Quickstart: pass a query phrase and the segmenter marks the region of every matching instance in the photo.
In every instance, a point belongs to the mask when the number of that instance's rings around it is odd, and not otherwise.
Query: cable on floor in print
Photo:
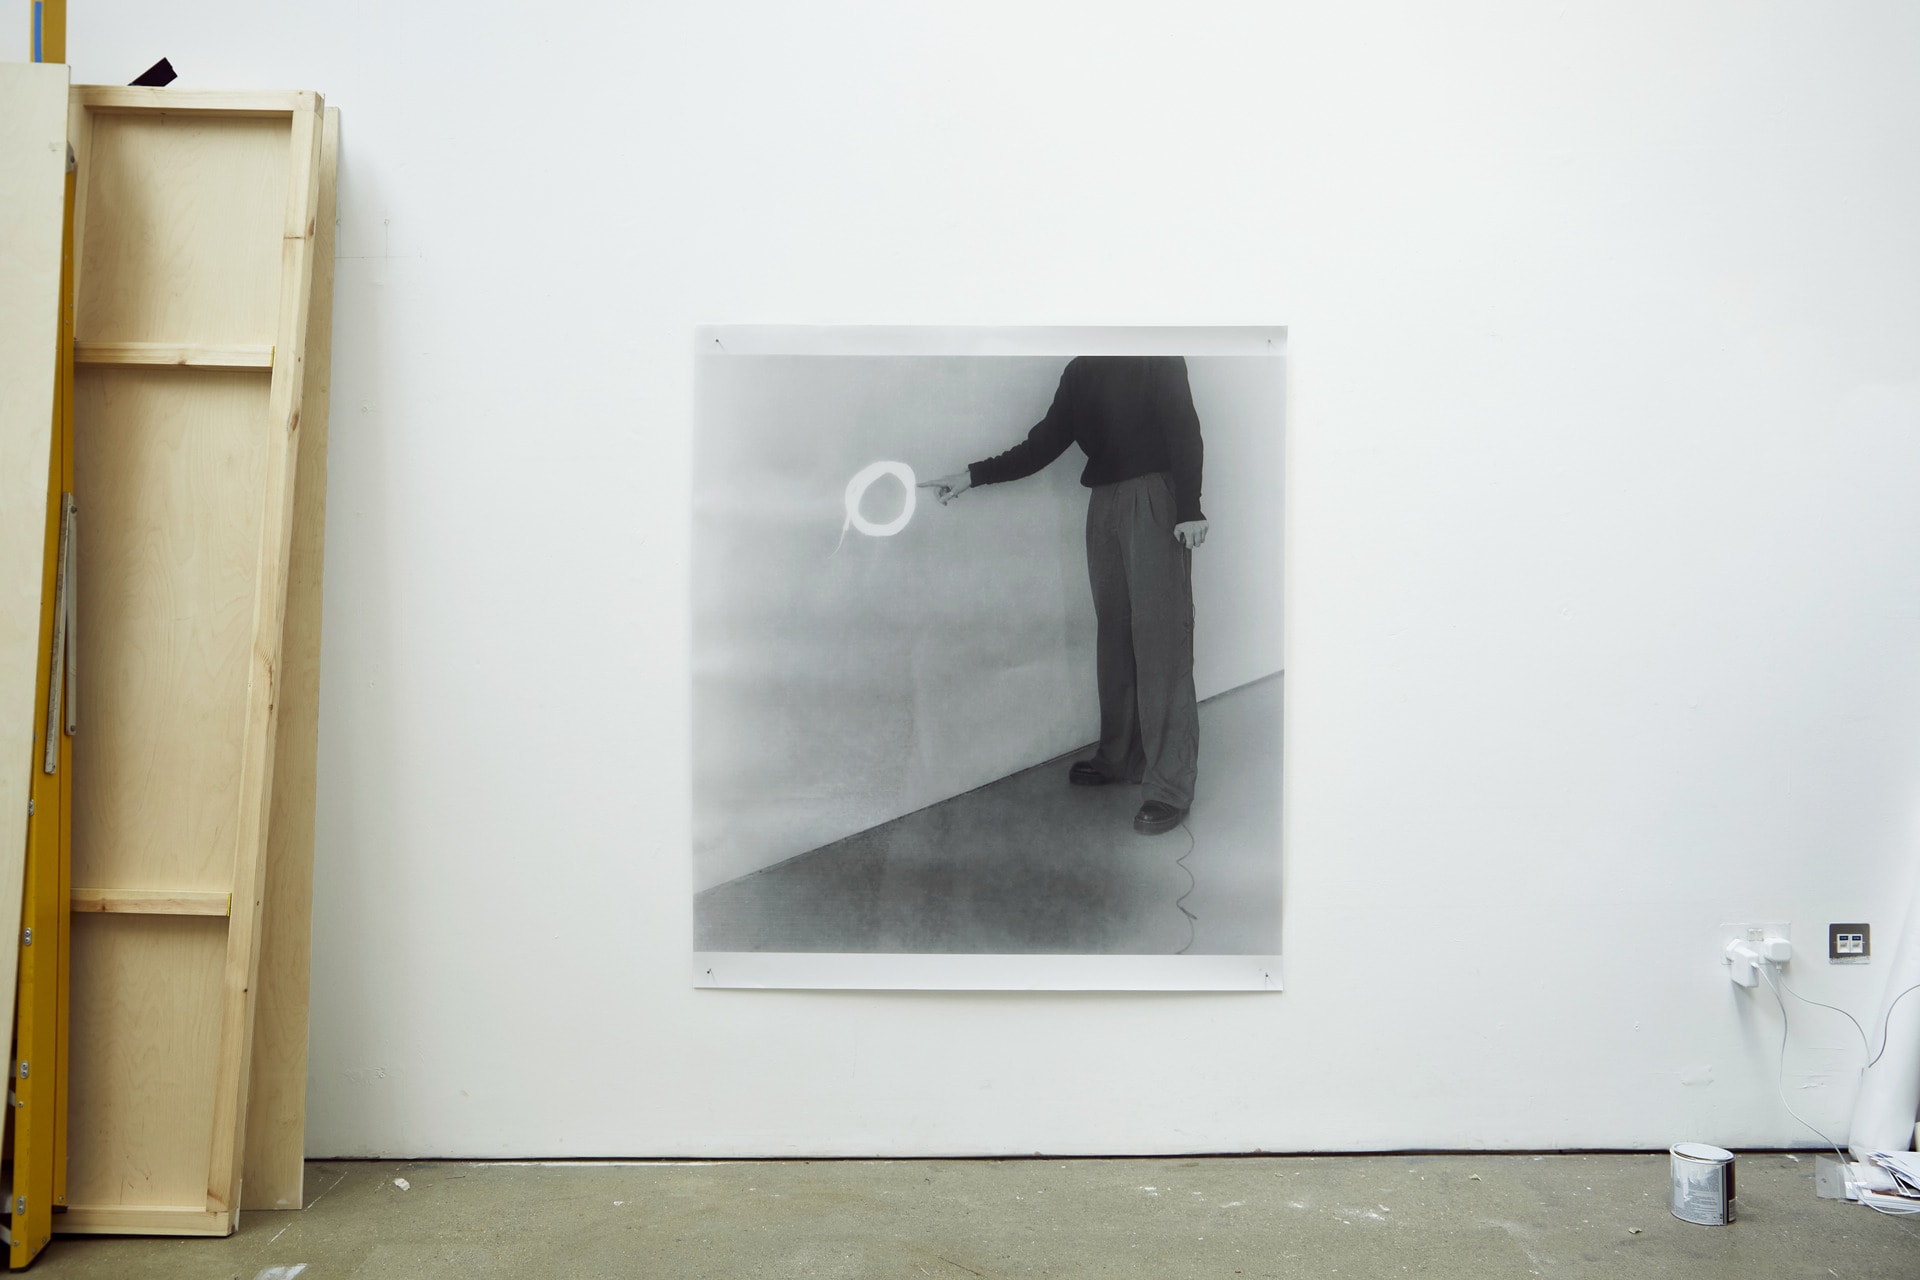
[[[1189,889],[1178,898],[1174,905],[1187,920],[1189,924],[1189,941],[1174,954],[1185,955],[1197,938],[1197,916],[1185,907],[1185,902],[1197,889],[1197,880],[1187,862],[1197,846],[1197,840],[1183,821],[1179,828],[1189,836],[1189,848],[1174,863],[1189,876]]]

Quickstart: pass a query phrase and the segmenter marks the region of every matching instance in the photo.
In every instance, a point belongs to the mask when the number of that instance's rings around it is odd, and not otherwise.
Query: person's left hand
[[[1174,531],[1176,540],[1189,550],[1196,548],[1203,544],[1207,535],[1209,526],[1207,520],[1201,520],[1183,522],[1176,525]]]

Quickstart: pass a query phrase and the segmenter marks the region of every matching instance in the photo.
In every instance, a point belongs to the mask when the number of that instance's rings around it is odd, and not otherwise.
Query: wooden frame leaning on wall
[[[81,700],[88,720],[75,739],[69,1185],[59,1232],[226,1235],[237,1227],[246,1137],[289,585],[321,188],[324,103],[313,93],[223,93],[84,86],[73,89],[68,133],[76,155],[75,403],[76,499],[87,520],[79,567]]]

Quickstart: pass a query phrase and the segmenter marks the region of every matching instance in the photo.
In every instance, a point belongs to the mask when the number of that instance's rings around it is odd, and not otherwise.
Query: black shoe
[[[1070,768],[1068,778],[1070,784],[1078,786],[1102,786],[1114,781],[1091,761],[1087,760],[1074,763]]]
[[[1140,808],[1134,819],[1134,829],[1141,834],[1156,835],[1165,833],[1179,826],[1187,811],[1159,801],[1147,801]]]

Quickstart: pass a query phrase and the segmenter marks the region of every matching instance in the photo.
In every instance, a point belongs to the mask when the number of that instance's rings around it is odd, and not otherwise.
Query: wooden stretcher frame
[[[238,1226],[282,660],[315,246],[324,105],[316,93],[229,93],[79,86],[73,89],[69,129],[76,159],[76,471],[81,509],[96,507],[81,544],[82,696],[89,718],[75,744],[69,1187],[59,1232],[226,1235]],[[281,207],[239,241],[203,231],[275,196]],[[172,315],[223,316],[202,333],[140,331]],[[212,597],[233,601],[228,617],[202,618],[189,606]],[[222,172],[233,156],[268,157],[259,173]],[[198,498],[250,493],[227,509],[189,509]],[[208,787],[148,784],[141,773],[208,780]],[[184,247],[165,241],[169,228],[196,242]],[[236,555],[252,538],[251,564]]]
[[[339,127],[339,110],[329,107],[324,114],[318,206],[286,605],[261,946],[245,1144],[243,1210],[303,1208],[310,959],[327,448],[330,400],[332,297]]]

